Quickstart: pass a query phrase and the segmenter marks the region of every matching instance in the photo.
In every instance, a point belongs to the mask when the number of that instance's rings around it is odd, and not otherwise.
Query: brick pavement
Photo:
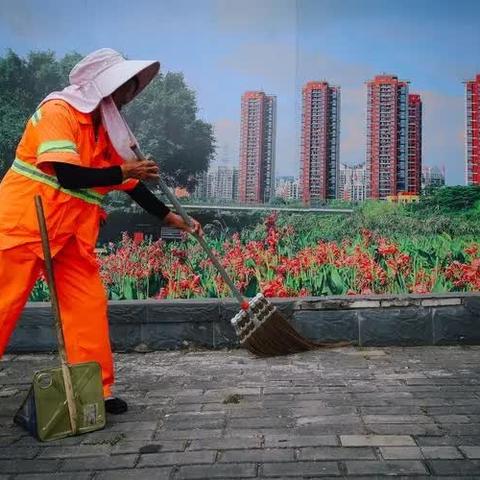
[[[13,424],[11,418],[24,396],[33,372],[37,369],[54,365],[53,355],[8,355],[0,363],[0,480],[96,480],[281,478],[286,480],[303,478],[402,479],[480,479],[480,347],[394,347],[389,348],[350,348],[320,351],[271,359],[256,359],[244,351],[198,351],[116,355],[118,393],[130,402],[130,411],[121,417],[110,416],[104,430],[55,442],[39,443]]]

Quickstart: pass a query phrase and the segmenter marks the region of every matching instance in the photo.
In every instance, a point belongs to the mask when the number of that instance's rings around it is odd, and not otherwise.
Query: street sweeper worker
[[[203,233],[200,224],[193,219],[191,228],[179,215],[172,212],[150,192],[143,182],[158,179],[159,170],[154,160],[138,161],[130,146],[138,144],[119,110],[142,91],[159,72],[159,62],[126,60],[116,51],[104,48],[89,54],[74,67],[70,74],[70,85],[60,92],[54,92],[46,97],[28,121],[11,167],[0,184],[0,359],[3,354],[23,308],[43,266],[43,255],[34,199],[35,194],[42,197],[52,254],[68,362],[72,364],[95,361],[101,365],[106,410],[111,413],[124,413],[128,408],[125,401],[113,395],[114,371],[109,335],[106,292],[99,275],[99,267],[94,253],[100,222],[104,216],[101,204],[103,196],[111,191],[122,190],[147,211],[170,225],[190,232]]]

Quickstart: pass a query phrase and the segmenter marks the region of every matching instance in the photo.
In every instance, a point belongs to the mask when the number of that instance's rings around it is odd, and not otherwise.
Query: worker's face
[[[138,88],[138,79],[135,77],[125,83],[112,93],[112,98],[113,100],[119,110],[125,105],[131,101],[135,96],[136,92]]]

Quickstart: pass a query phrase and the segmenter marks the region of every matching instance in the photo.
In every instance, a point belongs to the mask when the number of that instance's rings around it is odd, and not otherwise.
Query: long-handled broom
[[[304,337],[296,331],[278,310],[260,293],[249,301],[240,292],[208,245],[203,237],[195,233],[193,234],[231,290],[241,307],[240,311],[231,321],[239,338],[241,345],[257,356],[266,356],[283,355],[306,351],[321,347],[343,346],[349,344],[343,342],[334,344],[316,343]],[[191,219],[176,197],[160,177],[159,186],[163,192],[173,204],[176,211],[188,225],[192,225]],[[139,160],[147,159],[136,145],[131,148]]]

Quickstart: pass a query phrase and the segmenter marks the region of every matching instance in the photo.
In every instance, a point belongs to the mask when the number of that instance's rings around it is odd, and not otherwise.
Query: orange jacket
[[[139,181],[130,179],[116,186],[69,190],[62,188],[59,184],[52,166],[52,162],[63,162],[85,167],[101,168],[120,164],[124,161],[114,150],[103,127],[99,128],[97,141],[95,137],[91,114],[81,113],[62,100],[51,100],[42,105],[28,121],[22,138],[16,152],[16,159],[0,184],[0,251],[25,244],[42,258],[39,232],[34,203],[34,195],[39,193],[42,197],[53,256],[60,250],[70,236],[75,235],[82,250],[87,257],[92,257],[98,234],[100,220],[104,214],[101,204],[103,196],[113,190],[132,190]]]

